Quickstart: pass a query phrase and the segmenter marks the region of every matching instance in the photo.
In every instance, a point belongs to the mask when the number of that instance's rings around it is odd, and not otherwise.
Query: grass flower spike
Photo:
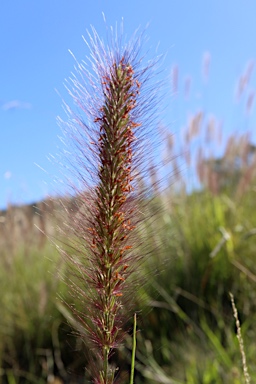
[[[105,99],[103,106],[95,120],[99,127],[100,135],[97,143],[99,160],[99,169],[98,173],[99,183],[96,189],[95,213],[90,223],[90,245],[94,255],[94,272],[91,278],[91,282],[95,288],[96,312],[94,337],[100,348],[100,353],[104,362],[104,366],[100,376],[100,383],[112,382],[113,376],[108,370],[108,361],[111,350],[116,347],[116,342],[119,330],[117,318],[122,305],[123,288],[129,268],[126,254],[132,247],[126,240],[129,236],[129,232],[134,228],[131,224],[129,213],[125,206],[129,194],[132,190],[131,164],[132,160],[132,146],[135,139],[133,130],[138,124],[133,122],[129,115],[136,105],[139,83],[135,85],[134,72],[130,64],[122,57],[119,63],[114,63],[110,71],[102,80]]]
[[[70,283],[75,294],[79,294],[85,310],[72,308],[83,324],[86,332],[86,338],[90,339],[95,358],[94,383],[103,384],[113,383],[115,379],[115,369],[110,366],[109,359],[122,340],[125,309],[131,300],[132,278],[141,257],[136,250],[136,227],[140,221],[137,207],[139,192],[136,187],[136,177],[147,169],[144,156],[147,149],[145,131],[149,135],[151,123],[150,118],[157,89],[148,85],[151,63],[144,68],[139,53],[141,36],[134,38],[131,43],[124,45],[113,32],[111,46],[105,47],[94,29],[89,37],[90,59],[86,65],[77,63],[77,75],[73,75],[68,90],[80,110],[79,114],[74,112],[66,105],[69,116],[66,132],[71,138],[77,158],[75,168],[80,184],[76,192],[80,197],[79,213],[75,217],[72,227],[75,236],[74,255],[66,254],[72,263],[79,278],[79,283]],[[87,69],[89,63],[93,70],[93,74]],[[151,158],[147,156],[149,163]]]

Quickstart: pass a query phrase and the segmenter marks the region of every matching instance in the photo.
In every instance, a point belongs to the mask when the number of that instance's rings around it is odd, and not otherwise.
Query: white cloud
[[[9,179],[12,177],[12,173],[10,171],[6,171],[4,174],[4,178],[8,180]]]
[[[23,102],[19,100],[12,100],[7,102],[6,102],[2,104],[1,109],[6,111],[10,110],[21,109],[29,109],[33,106],[31,104],[27,102]]]

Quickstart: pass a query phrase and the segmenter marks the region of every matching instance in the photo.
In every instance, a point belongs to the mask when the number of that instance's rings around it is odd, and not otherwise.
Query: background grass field
[[[253,145],[244,136],[239,140],[240,146],[236,146],[236,140],[229,140],[222,161],[223,168],[215,169],[216,159],[201,159],[196,169],[204,167],[208,173],[197,191],[187,192],[179,174],[179,188],[175,187],[174,179],[161,195],[157,191],[148,204],[149,216],[155,219],[144,222],[143,235],[152,251],[139,273],[146,277],[147,283],[135,292],[139,316],[136,373],[136,383],[243,383],[242,364],[229,292],[233,293],[240,317],[249,370],[252,380],[256,379],[255,359],[256,349],[255,345],[256,273],[255,261],[256,243],[255,181],[254,172],[255,157]],[[77,335],[80,326],[71,316],[65,303],[72,304],[73,300],[65,283],[66,267],[55,246],[57,236],[57,228],[63,224],[62,199],[46,201],[39,206],[10,207],[1,213],[0,301],[1,305],[0,328],[0,379],[2,383],[40,383],[51,382],[58,377],[61,381],[72,383],[86,382],[87,351]],[[121,351],[112,356],[124,370],[129,367],[132,339],[128,336]],[[69,210],[75,215],[74,201],[69,200]],[[210,174],[214,175],[214,188],[210,182]],[[67,222],[72,216],[66,215]],[[241,142],[244,146],[241,152]]]
[[[164,181],[164,190],[153,189],[147,204],[146,220],[138,236],[142,236],[141,252],[145,252],[145,242],[148,256],[138,273],[146,284],[134,288],[138,323],[135,382],[139,384],[169,383],[196,384],[236,384],[244,382],[242,362],[229,292],[233,293],[239,315],[249,371],[252,381],[256,381],[255,357],[256,353],[256,266],[255,262],[256,246],[256,207],[255,203],[256,185],[256,147],[251,141],[249,132],[235,134],[221,144],[224,149],[220,156],[216,139],[220,133],[216,118],[197,111],[190,119],[182,142],[174,143],[172,134],[164,132],[167,157],[172,159],[159,174],[152,173],[152,185],[167,175]],[[61,236],[63,226],[72,225],[72,217],[77,214],[78,205],[75,198],[61,197],[22,207],[10,207],[0,215],[0,383],[9,384],[32,383],[87,383],[90,378],[86,369],[89,351],[78,335],[81,327],[71,315],[68,305],[72,305],[76,299],[70,294],[68,286],[69,272],[55,245],[69,248],[69,239]],[[112,359],[120,368],[121,382],[127,382],[127,377],[122,375],[128,370],[131,358],[132,336],[130,331],[121,349],[113,355]]]

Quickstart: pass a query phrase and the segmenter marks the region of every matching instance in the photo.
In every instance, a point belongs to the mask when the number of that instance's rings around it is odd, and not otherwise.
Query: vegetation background
[[[88,2],[81,0],[60,2],[54,0],[1,2],[0,23],[0,42],[3,55],[0,64],[1,97],[0,102],[1,149],[0,154],[0,172],[2,176],[0,207],[8,201],[31,201],[31,196],[39,196],[35,204],[15,206],[10,204],[0,214],[0,384],[38,383],[72,384],[89,382],[87,347],[78,335],[82,328],[69,311],[68,305],[76,304],[67,284],[69,272],[55,245],[69,247],[68,236],[60,238],[59,232],[77,215],[77,199],[68,197],[39,199],[51,190],[50,182],[54,179],[55,172],[45,155],[56,151],[58,131],[55,116],[62,113],[59,97],[53,90],[62,88],[63,79],[69,75],[74,59],[66,52],[69,47],[82,58],[88,53],[80,36],[91,23],[102,31],[102,9],[110,25],[124,17],[126,33],[132,34],[137,27],[151,21],[149,44],[168,52],[166,60],[167,78],[166,84],[172,95],[168,101],[168,127],[159,127],[164,147],[161,160],[163,164],[160,173],[151,172],[152,195],[147,196],[147,216],[142,233],[151,255],[138,273],[148,283],[134,290],[138,320],[135,384],[169,383],[196,384],[241,383],[245,381],[235,322],[229,292],[233,293],[239,316],[250,378],[256,382],[255,351],[256,321],[255,210],[256,178],[254,84],[255,74],[253,61],[249,61],[239,78],[235,79],[245,58],[255,57],[255,2],[247,0],[246,4],[217,1],[172,2],[168,0],[140,2],[133,0],[116,4],[115,0]],[[112,363],[120,367],[119,379],[125,384],[131,361],[132,317],[129,331],[121,349],[112,356]],[[230,84],[235,86],[235,104],[228,98],[233,91]],[[174,61],[181,66],[173,65],[169,82],[169,69]],[[202,65],[199,69],[200,56],[205,50]],[[164,190],[156,187],[163,180]],[[50,172],[42,174],[42,168]]]
[[[256,318],[256,292],[255,241],[256,227],[255,194],[256,149],[249,132],[245,130],[230,136],[227,141],[221,142],[222,127],[214,113],[208,114],[202,108],[191,115],[179,138],[161,127],[167,155],[173,159],[165,164],[165,171],[152,174],[152,185],[165,174],[172,176],[165,180],[165,191],[159,192],[156,188],[148,203],[149,217],[158,212],[154,221],[145,221],[143,232],[153,252],[139,272],[142,276],[147,276],[147,284],[134,292],[137,302],[138,322],[135,384],[178,383],[196,384],[243,383],[244,379],[236,328],[229,293],[233,293],[239,315],[249,371],[252,381],[256,380],[255,356]],[[72,316],[64,303],[73,304],[73,299],[63,278],[66,267],[51,239],[57,238],[57,230],[75,214],[77,205],[74,198],[49,199],[29,206],[10,206],[0,214],[0,265],[0,382],[4,384],[33,383],[88,383],[86,348],[77,334],[80,326]],[[253,96],[250,92],[250,75],[254,64],[249,63],[237,83],[238,98],[244,107],[244,119],[248,119],[253,103]],[[129,369],[132,335],[128,335],[121,349],[112,358],[121,367],[120,374]],[[173,90],[178,82],[178,67],[173,67]]]

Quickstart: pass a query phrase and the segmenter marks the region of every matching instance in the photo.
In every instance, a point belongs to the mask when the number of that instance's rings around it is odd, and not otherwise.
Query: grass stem
[[[136,345],[136,333],[137,323],[136,312],[134,315],[134,319],[133,336],[132,354],[131,365],[131,371],[130,380],[130,384],[133,384],[134,382],[134,375],[135,363]]]

